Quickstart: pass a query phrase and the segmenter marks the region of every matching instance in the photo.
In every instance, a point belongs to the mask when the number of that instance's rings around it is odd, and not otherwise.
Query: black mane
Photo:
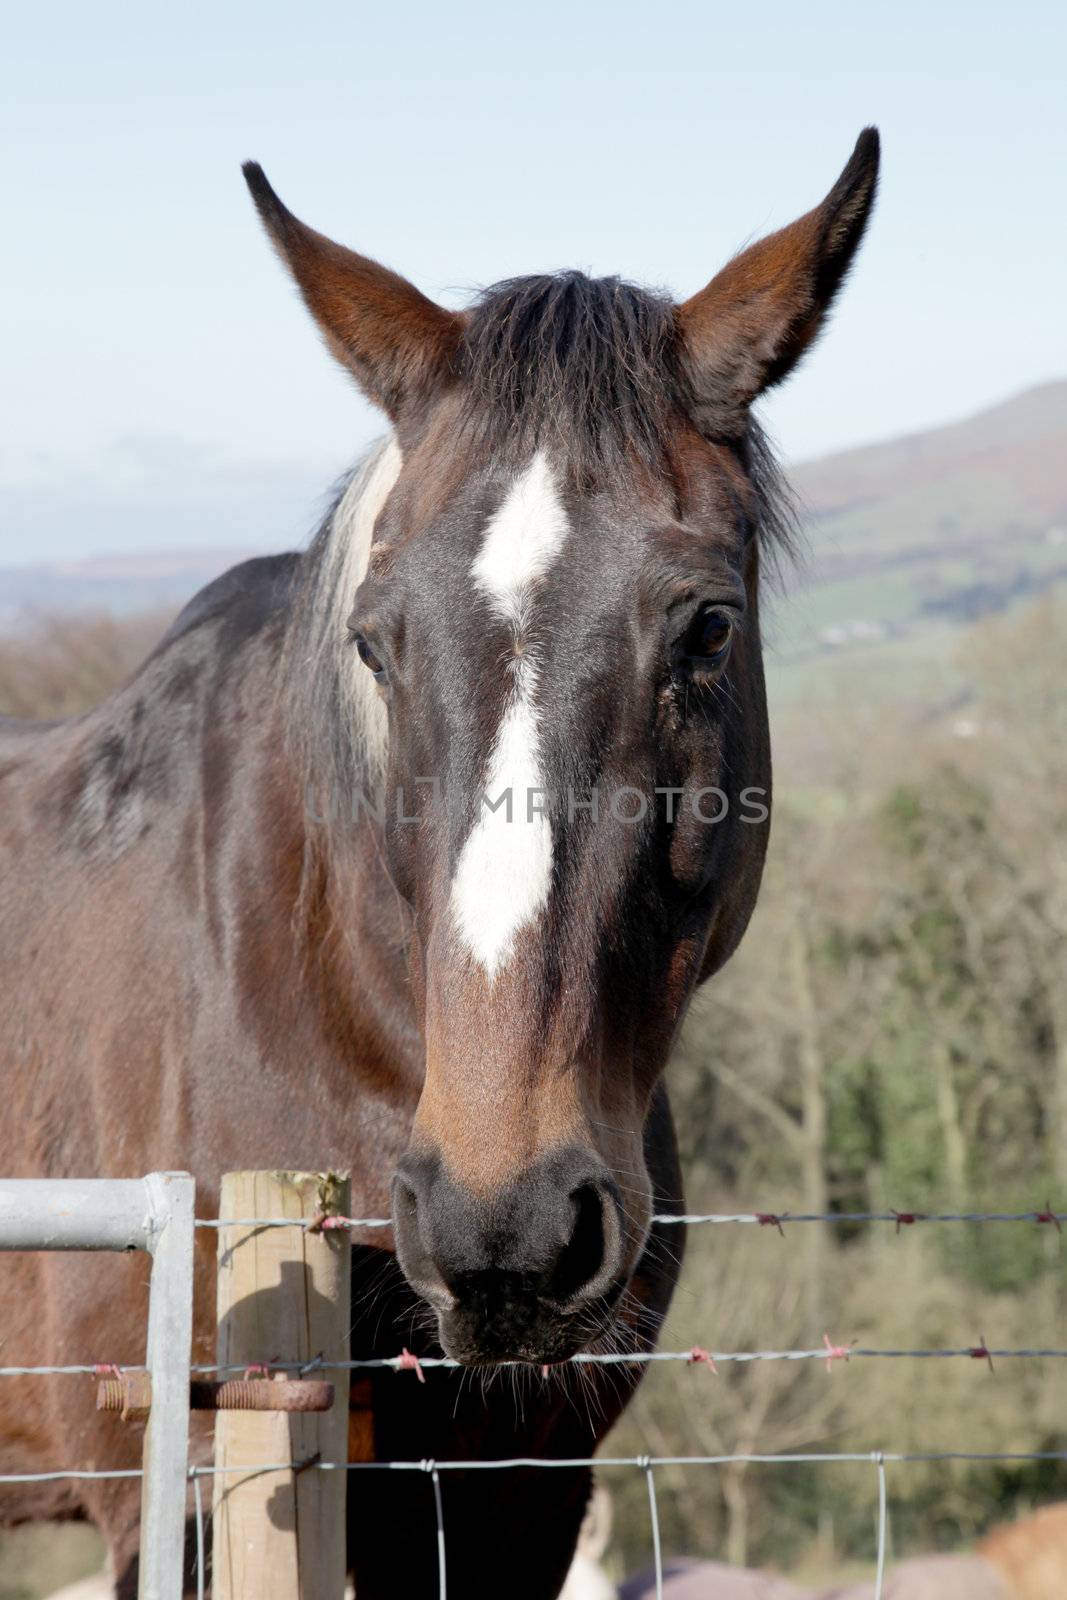
[[[469,394],[472,421],[486,433],[492,446],[524,449],[554,435],[564,439],[572,462],[577,454],[594,464],[636,453],[651,464],[660,462],[669,419],[679,391],[674,308],[670,300],[613,277],[593,279],[578,271],[514,278],[488,289],[471,310],[460,356],[460,374]]]

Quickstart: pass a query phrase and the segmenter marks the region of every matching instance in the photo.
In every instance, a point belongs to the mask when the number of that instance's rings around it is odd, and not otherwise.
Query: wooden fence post
[[[333,1409],[322,1414],[219,1413],[214,1432],[216,1474],[213,1485],[213,1600],[342,1600],[345,1582],[346,1472],[309,1470],[256,1475],[257,1468],[284,1462],[347,1461],[349,1373],[330,1369],[321,1375],[336,1385]],[[221,1220],[293,1217],[298,1226],[255,1229],[235,1223],[218,1229],[217,1358],[220,1366],[244,1367],[276,1361],[331,1362],[349,1359],[351,1239],[347,1229],[311,1233],[298,1224],[322,1213],[349,1214],[350,1192],[348,1177],[294,1172],[236,1172],[223,1175],[219,1214]],[[226,1469],[248,1466],[248,1474]]]

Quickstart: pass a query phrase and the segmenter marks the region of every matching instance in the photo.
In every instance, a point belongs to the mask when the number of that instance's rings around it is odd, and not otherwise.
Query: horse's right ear
[[[301,222],[279,200],[258,163],[246,162],[242,170],[269,237],[294,278],[332,353],[353,372],[369,398],[384,409],[394,422],[428,396],[449,371],[462,334],[464,318],[437,305],[395,272],[334,242]]]

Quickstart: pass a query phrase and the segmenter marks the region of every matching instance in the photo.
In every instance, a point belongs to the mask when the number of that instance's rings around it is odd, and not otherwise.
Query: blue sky
[[[764,411],[788,460],[949,419],[1066,371],[1063,68],[1067,43],[1062,5],[1027,3],[735,5],[609,3],[337,5],[137,5],[21,7],[7,19],[0,99],[5,227],[1,316],[6,381],[0,399],[0,564],[174,544],[280,544],[304,536],[326,483],[380,427],[326,353],[258,228],[238,167],[254,155],[289,205],[312,224],[405,272],[426,291],[459,305],[472,288],[518,272],[577,265],[691,293],[745,240],[791,219],[829,188],[864,123],[878,122],[884,137],[884,187],[873,229],[833,324],[812,359]]]

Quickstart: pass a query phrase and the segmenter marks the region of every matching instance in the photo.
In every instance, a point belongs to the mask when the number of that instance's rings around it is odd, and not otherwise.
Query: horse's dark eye
[[[721,665],[729,654],[733,633],[732,621],[722,611],[706,607],[698,612],[683,638],[682,651],[683,657],[692,667],[709,669]]]
[[[384,666],[372,649],[364,635],[358,632],[353,634],[354,642],[360,659],[376,678],[381,678],[384,674]]]

